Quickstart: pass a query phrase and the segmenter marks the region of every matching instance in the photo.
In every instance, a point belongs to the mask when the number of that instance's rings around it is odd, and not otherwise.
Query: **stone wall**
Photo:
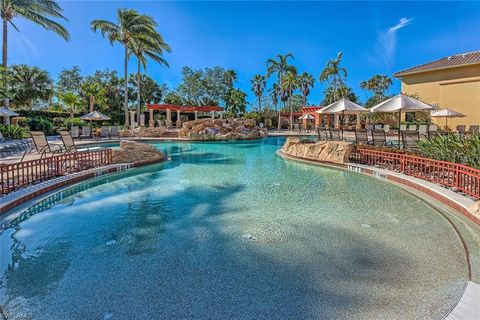
[[[179,137],[186,138],[193,140],[245,140],[262,138],[268,135],[267,131],[256,126],[255,121],[251,119],[202,119],[198,120],[190,121],[184,123],[179,133]]]
[[[323,141],[308,143],[303,143],[297,138],[287,138],[281,150],[284,153],[291,156],[302,158],[310,160],[340,164],[348,163],[350,156],[354,150],[354,146],[352,143],[341,141]]]
[[[151,145],[134,141],[120,141],[120,149],[112,149],[112,163],[132,163],[138,165],[149,163],[158,162],[162,161],[164,157],[162,153]]]
[[[134,134],[131,130],[120,130],[119,133],[120,137],[131,137],[135,136],[146,137],[159,137],[163,136],[166,130],[165,128],[161,127],[152,128],[146,127],[140,127],[135,130],[140,130]]]

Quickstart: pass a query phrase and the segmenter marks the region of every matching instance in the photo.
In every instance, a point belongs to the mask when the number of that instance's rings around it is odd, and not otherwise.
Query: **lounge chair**
[[[441,134],[440,133],[440,132],[436,130],[435,130],[430,131],[429,129],[428,134],[428,139],[434,139]]]
[[[383,128],[384,130],[387,135],[390,133],[390,125],[386,124],[386,126],[385,124]]]
[[[434,124],[430,124],[432,125],[429,125],[428,131],[430,132],[433,131],[431,132],[436,131],[434,132],[438,131],[438,126]]]
[[[373,129],[372,132],[372,144],[375,146],[380,146],[378,147],[390,145],[388,146],[393,146],[392,142],[387,141],[385,131],[382,129]]]
[[[471,125],[470,124],[468,133],[471,134],[479,134],[480,132],[480,125]]]
[[[342,131],[337,129],[333,129],[329,130],[330,135],[330,139],[333,141],[342,141]]]
[[[383,127],[383,125],[381,124],[377,124],[375,125],[374,125],[373,129],[382,129]]]
[[[365,129],[356,129],[355,132],[355,143],[358,145],[363,145],[368,144],[370,143],[368,137],[368,131]]]
[[[427,125],[419,125],[418,130],[419,135],[421,136],[425,136],[427,135],[427,131],[428,127]]]
[[[70,131],[71,133],[72,138],[80,138],[79,129],[79,127],[77,126],[72,126]]]
[[[460,134],[464,134],[466,130],[466,126],[464,125],[457,125],[456,127],[456,131]]]
[[[100,139],[102,138],[106,138],[106,139],[110,138],[110,132],[109,127],[105,126],[102,126],[101,128],[101,132]]]
[[[329,139],[329,135],[327,130],[323,128],[318,127],[317,129],[318,141],[328,141]]]
[[[118,127],[116,126],[112,126],[110,129],[110,138],[117,137],[118,139],[120,138],[119,135]]]
[[[404,149],[409,150],[414,150],[418,149],[418,144],[420,140],[420,136],[418,131],[403,131],[402,134],[402,144]]]
[[[406,131],[407,129],[407,125],[403,124],[401,124],[399,128],[400,131]]]
[[[408,126],[408,131],[416,131],[417,129],[417,125],[412,125],[414,124]],[[403,131],[405,131],[404,129]]]
[[[5,139],[2,133],[0,131],[0,140],[1,148],[3,153],[14,153],[22,151],[29,148],[30,146],[29,142],[26,140],[11,140]]]
[[[50,154],[55,155],[56,153],[60,153],[64,151],[62,147],[57,145],[55,146],[51,146],[46,138],[45,134],[43,132],[39,131],[32,131],[30,132],[33,143],[33,147],[29,149],[25,150],[25,151],[21,159],[22,162],[26,154],[35,151],[41,155],[40,158],[43,158],[46,154]]]
[[[81,133],[80,138],[84,138],[88,139],[91,138],[91,128],[88,126],[82,126],[82,135]]]

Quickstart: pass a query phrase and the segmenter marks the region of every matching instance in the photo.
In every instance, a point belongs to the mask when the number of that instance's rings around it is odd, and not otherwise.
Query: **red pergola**
[[[170,104],[147,104],[147,109],[156,110],[167,110],[185,112],[210,112],[215,111],[222,112],[225,110],[221,107],[217,106],[181,106]]]

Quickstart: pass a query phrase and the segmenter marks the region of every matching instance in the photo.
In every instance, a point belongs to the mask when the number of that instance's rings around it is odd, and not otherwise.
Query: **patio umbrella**
[[[313,120],[316,118],[310,114],[306,114],[300,117],[299,118],[299,119],[304,120]]]
[[[448,123],[448,118],[456,118],[465,117],[465,115],[459,112],[447,108],[445,109],[444,109],[431,113],[431,117],[445,117],[445,127],[447,127]]]
[[[100,112],[96,111],[89,113],[80,117],[80,119],[94,121],[103,121],[110,120],[110,117],[107,116]]]
[[[0,108],[0,115],[1,117],[5,117],[6,121],[6,122],[4,123],[9,124],[9,117],[14,116],[18,116],[19,114],[12,111],[8,109],[2,108]]]
[[[368,113],[369,110],[349,100],[343,98],[315,112],[322,114],[342,114],[342,128],[343,126],[344,114],[351,115],[358,115],[362,113]]]
[[[430,105],[408,96],[401,94],[399,94],[376,105],[369,109],[371,112],[390,113],[394,113],[398,112],[399,116],[399,128],[401,121],[401,112],[416,111],[425,111],[434,110],[435,108]],[[400,145],[400,129],[398,132],[398,142]]]

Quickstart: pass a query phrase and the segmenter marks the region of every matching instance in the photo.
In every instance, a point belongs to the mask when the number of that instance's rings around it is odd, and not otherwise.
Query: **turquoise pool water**
[[[284,160],[274,154],[283,144],[283,138],[270,138],[259,141],[214,143],[197,143],[173,142],[156,144],[171,160],[165,163],[98,178],[67,189],[51,196],[21,214],[0,235],[0,303],[11,316],[28,316],[34,319],[384,319],[439,319],[455,305],[467,280],[465,254],[460,240],[444,217],[424,202],[403,190],[379,180],[348,172],[312,166]]]

